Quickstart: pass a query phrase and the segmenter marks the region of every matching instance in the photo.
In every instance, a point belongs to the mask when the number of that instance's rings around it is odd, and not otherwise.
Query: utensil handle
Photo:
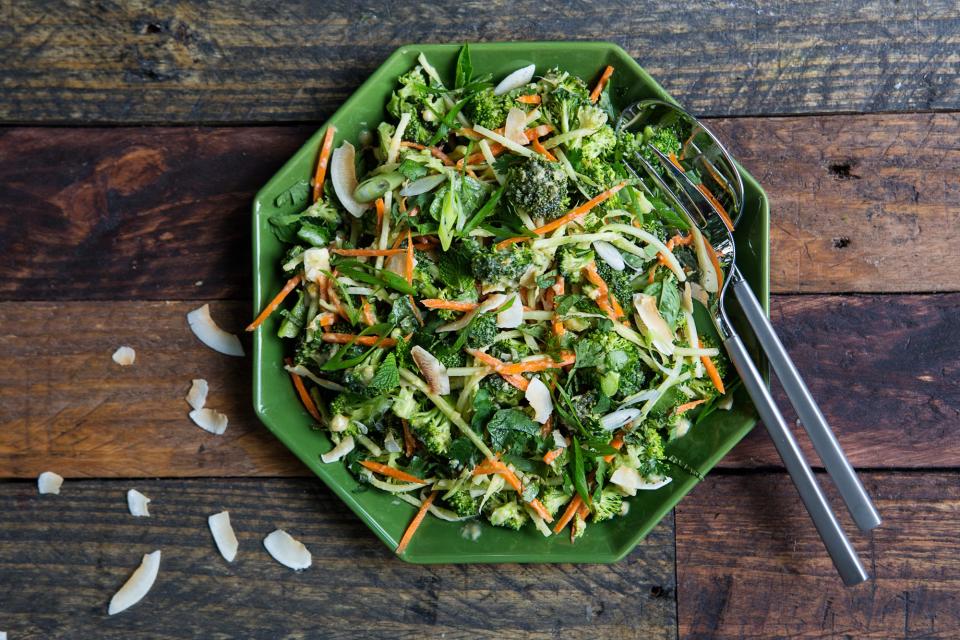
[[[749,285],[736,268],[731,275],[731,286],[745,316],[784,389],[826,470],[832,479],[852,518],[860,530],[866,532],[878,526],[881,520],[877,511],[814,399],[777,335]]]
[[[843,581],[848,586],[860,583],[869,578],[854,549],[835,517],[816,479],[796,441],[739,336],[734,333],[723,342],[725,347],[774,443],[777,450],[798,491],[831,558]]]

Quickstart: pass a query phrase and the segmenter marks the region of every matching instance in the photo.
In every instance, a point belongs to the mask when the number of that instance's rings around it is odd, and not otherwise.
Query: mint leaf
[[[368,389],[375,392],[377,395],[381,395],[399,386],[399,372],[395,355],[390,352],[382,362],[368,385]]]
[[[301,207],[307,203],[310,192],[310,186],[308,182],[304,180],[299,180],[277,196],[275,200],[275,206],[279,208],[292,207]]]
[[[483,427],[496,410],[497,406],[493,401],[490,394],[486,389],[481,387],[474,396],[473,403],[473,407],[474,413],[471,420],[471,425],[475,432],[482,432]]]
[[[425,166],[410,159],[405,159],[396,170],[408,180],[416,180],[427,175],[429,171]]]
[[[541,427],[518,409],[501,409],[496,412],[487,424],[487,429],[490,437],[491,447],[494,451],[502,450],[507,447],[517,444],[539,434]]]

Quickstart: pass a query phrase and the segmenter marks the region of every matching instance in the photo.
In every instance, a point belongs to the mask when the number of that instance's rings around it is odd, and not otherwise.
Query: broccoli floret
[[[373,428],[380,429],[383,416],[391,408],[391,400],[385,396],[379,396],[371,398],[351,393],[339,393],[330,404],[330,411],[333,416],[332,421],[347,420],[351,428],[356,428],[358,423],[362,424],[367,428]]]
[[[631,342],[612,332],[602,331],[594,331],[584,336],[577,349],[585,353],[596,354],[595,365],[583,367],[585,381],[594,387],[599,387],[607,396],[621,398],[640,390],[644,377],[644,369],[638,348]]]
[[[556,259],[559,266],[560,275],[563,275],[567,282],[574,283],[579,283],[583,280],[582,269],[595,259],[595,254],[590,248],[582,248],[572,244],[567,245],[563,245],[557,250]]]
[[[475,316],[468,326],[467,343],[467,347],[479,349],[487,347],[493,343],[497,337],[498,331],[496,324],[496,317],[490,313],[482,313]]]
[[[520,530],[528,519],[527,515],[518,503],[514,501],[509,501],[496,508],[489,514],[488,518],[491,524],[516,530]]]
[[[445,500],[450,507],[461,517],[468,517],[477,515],[479,508],[478,501],[470,495],[469,491],[461,489]]]
[[[414,434],[424,445],[428,451],[436,455],[446,454],[452,439],[451,430],[451,423],[439,409],[432,408],[427,410],[414,412],[410,417],[410,427]]]
[[[582,139],[580,146],[584,160],[604,157],[611,153],[616,146],[617,140],[616,135],[612,128],[606,125],[601,127],[598,131]]]
[[[475,279],[488,284],[515,285],[533,260],[532,253],[528,247],[519,247],[515,245],[499,251],[493,247],[485,248],[476,240],[472,238],[466,238],[462,244],[466,253],[470,260],[471,272]]]
[[[468,302],[478,302],[478,295],[476,289],[472,286],[462,290],[458,290],[448,287],[444,287],[438,291],[434,297],[441,299]],[[458,319],[463,313],[450,310],[435,310],[432,312],[444,321],[449,322]]]
[[[601,492],[599,500],[594,500],[593,511],[593,521],[598,522],[612,518],[620,514],[623,499],[621,494],[610,488],[604,488]]]
[[[567,176],[558,163],[549,162],[538,155],[512,166],[508,171],[505,193],[507,200],[518,213],[524,213],[533,218],[555,219],[566,211],[570,201],[568,191]]]
[[[515,406],[520,402],[524,392],[507,382],[500,375],[491,375],[486,377],[481,381],[480,388],[486,390],[490,395],[493,401],[502,406]]]
[[[681,145],[679,135],[673,128],[665,127],[659,127],[655,128],[648,126],[641,132],[630,132],[622,131],[618,134],[615,152],[621,154],[629,160],[635,154],[639,154],[651,164],[657,172],[662,172],[662,167],[660,162],[646,144],[651,144],[663,153],[667,155],[680,153]]]
[[[583,79],[555,68],[546,73],[539,82],[541,93],[545,94],[542,107],[552,122],[564,133],[571,129],[579,107],[590,104],[589,91]]]
[[[643,133],[645,142],[651,144],[663,153],[668,155],[672,153],[678,154],[682,146],[677,132],[673,128],[665,127],[660,127],[654,128],[649,126],[645,128]]]
[[[655,425],[645,422],[642,427],[633,431],[626,437],[627,443],[625,455],[627,465],[636,469],[643,477],[656,474],[666,456],[664,448],[664,440]]]
[[[492,88],[487,88],[474,95],[472,99],[465,107],[466,116],[474,123],[490,129],[496,129],[504,126],[508,112],[514,104],[513,99],[507,95],[495,96]]]
[[[582,536],[586,529],[586,522],[578,513],[574,518],[571,524],[571,535],[572,541]]]
[[[618,184],[625,176],[619,173],[613,164],[598,158],[593,159],[586,159],[580,163],[578,172],[584,189],[592,198]],[[619,193],[617,195],[604,201],[598,207],[599,211],[604,211],[621,207]]]
[[[397,395],[394,399],[392,405],[392,412],[399,418],[406,419],[410,419],[414,413],[420,409],[420,405],[415,396],[415,391],[408,387],[401,387]]]
[[[398,89],[394,91],[387,106],[387,112],[398,120],[403,113],[410,113],[410,120],[404,133],[404,138],[422,144],[426,144],[437,130],[429,123],[437,120],[436,111],[442,111],[442,103],[439,98],[435,97],[423,90],[420,85],[429,84],[419,65],[407,73],[398,78]]]
[[[610,267],[603,259],[595,261],[598,274],[606,283],[610,292],[617,300],[623,309],[626,311],[631,307],[633,296],[633,282],[635,274],[630,269],[625,269],[617,271]]]
[[[559,487],[549,487],[543,492],[539,498],[546,510],[554,517],[560,512],[562,508],[566,506],[572,496],[564,491]]]

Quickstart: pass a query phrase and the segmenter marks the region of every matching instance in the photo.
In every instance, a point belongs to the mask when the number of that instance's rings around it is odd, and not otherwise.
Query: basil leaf
[[[453,239],[454,230],[460,217],[462,211],[457,186],[455,183],[456,178],[452,177],[450,187],[444,195],[441,206],[438,233],[443,251],[448,251]]]
[[[455,88],[460,89],[469,84],[472,76],[472,63],[468,44],[464,44],[459,53],[457,60],[455,78]]]
[[[588,505],[592,504],[587,483],[585,470],[584,453],[577,438],[575,436],[572,440],[572,455],[570,459],[572,479],[577,492],[583,501]]]

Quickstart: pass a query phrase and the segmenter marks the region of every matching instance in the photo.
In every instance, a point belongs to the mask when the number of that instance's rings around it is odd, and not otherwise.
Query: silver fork
[[[690,136],[684,143],[681,159],[670,158],[651,145],[647,145],[661,172],[639,154],[625,161],[629,170],[638,178],[637,163],[672,203],[705,237],[715,251],[723,276],[723,283],[710,310],[725,347],[776,447],[844,583],[850,585],[866,581],[868,575],[831,509],[807,461],[726,312],[726,293],[731,290],[762,349],[771,364],[826,470],[834,482],[854,521],[863,532],[880,525],[879,515],[750,287],[736,266],[732,230],[743,211],[743,183],[736,164],[714,134],[690,114],[672,104],[657,100],[638,102],[623,111],[617,128],[632,129],[640,125],[681,123]],[[702,174],[701,183],[710,185],[702,190],[687,173],[691,168]],[[663,175],[676,187],[671,189]]]

